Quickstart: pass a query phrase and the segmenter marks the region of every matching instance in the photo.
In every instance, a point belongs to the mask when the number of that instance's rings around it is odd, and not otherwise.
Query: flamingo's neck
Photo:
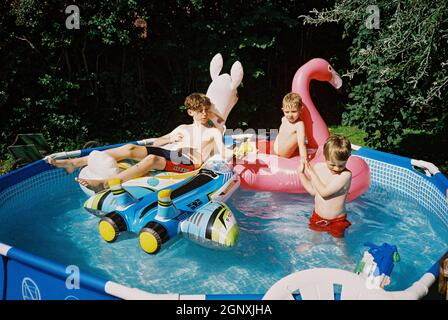
[[[323,119],[317,110],[311,98],[309,89],[311,80],[316,79],[316,76],[311,68],[307,68],[305,69],[299,69],[294,77],[292,91],[298,93],[301,97],[304,104],[308,112],[304,111],[301,115],[305,125],[306,134],[311,147],[317,147],[324,144],[329,135],[328,128]]]

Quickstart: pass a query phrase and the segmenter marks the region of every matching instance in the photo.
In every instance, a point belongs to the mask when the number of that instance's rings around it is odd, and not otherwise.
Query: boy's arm
[[[318,175],[312,167],[308,165],[307,170],[308,168],[311,178],[311,183],[317,192],[323,199],[330,198],[345,187],[349,182],[351,178],[351,171],[346,171],[342,173],[338,176],[332,179],[328,184],[324,184],[321,180]]]
[[[152,146],[154,146],[156,147],[165,145],[171,143],[179,142],[182,139],[183,135],[179,132],[182,126],[179,126],[176,128],[171,132],[163,136],[156,138],[153,142]]]
[[[298,172],[299,178],[302,184],[305,189],[310,195],[315,196],[316,192],[316,191],[311,182],[306,176],[304,173],[305,165],[303,162],[300,162]]]
[[[305,127],[303,121],[300,121],[297,126],[297,142],[299,150],[299,152],[302,164],[303,163],[305,163],[307,159],[307,151],[305,143]]]

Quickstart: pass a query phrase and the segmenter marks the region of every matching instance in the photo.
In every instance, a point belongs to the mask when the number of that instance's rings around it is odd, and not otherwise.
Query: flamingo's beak
[[[341,78],[337,72],[333,69],[331,71],[332,75],[332,79],[329,81],[332,86],[337,89],[340,89],[343,83],[343,82]]]

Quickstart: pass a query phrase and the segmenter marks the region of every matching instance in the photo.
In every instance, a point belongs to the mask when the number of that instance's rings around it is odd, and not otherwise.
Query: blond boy
[[[211,156],[215,153],[221,154],[226,158],[230,158],[233,153],[224,146],[221,133],[217,128],[209,126],[209,113],[212,105],[209,99],[205,94],[199,93],[193,93],[184,100],[188,115],[193,118],[193,123],[188,125],[180,125],[168,134],[154,140],[152,146],[142,146],[130,144],[104,151],[118,161],[128,158],[131,159],[140,160],[137,164],[108,179],[98,180],[77,178],[76,180],[81,184],[93,190],[98,191],[107,187],[107,180],[114,179],[119,179],[123,182],[128,180],[145,174],[152,169],[169,171],[174,172],[184,172],[194,170],[198,168]],[[69,174],[77,168],[87,165],[88,156],[82,158],[63,160],[57,160],[49,158],[48,163],[57,167],[64,168]],[[173,150],[162,148],[165,144],[176,143],[177,149]]]
[[[352,224],[347,220],[347,215],[345,207],[345,203],[351,183],[352,175],[351,171],[346,168],[347,161],[351,154],[351,145],[348,139],[340,135],[333,135],[325,142],[323,151],[325,159],[325,163],[321,162],[311,166],[308,162],[299,164],[299,177],[305,189],[314,197],[315,203],[315,208],[310,219],[310,225],[311,230],[328,232],[333,236],[337,238],[343,238],[345,230]],[[309,174],[309,179],[305,174],[305,170]]]
[[[297,94],[292,92],[285,95],[282,102],[282,110],[284,114],[281,121],[281,125],[279,129],[279,133],[274,143],[274,153],[281,157],[289,158],[297,154],[298,150],[301,157],[302,162],[305,162],[307,158],[307,150],[305,144],[305,127],[303,122],[300,118],[300,114],[303,108],[302,98]]]

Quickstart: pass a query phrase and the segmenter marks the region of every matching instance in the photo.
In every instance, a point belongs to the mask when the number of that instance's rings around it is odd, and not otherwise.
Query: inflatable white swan
[[[224,134],[225,130],[225,123],[229,114],[237,101],[237,89],[241,82],[243,77],[243,69],[241,64],[238,60],[232,65],[230,74],[220,74],[223,66],[223,60],[221,54],[217,53],[210,62],[210,73],[212,82],[209,86],[206,94],[212,102],[212,112],[210,119],[220,131]],[[106,153],[94,150],[89,155],[88,162],[88,166],[83,168],[79,175],[80,178],[91,179],[107,179],[118,174],[123,168],[120,169],[117,162],[110,156]],[[146,184],[146,179],[142,182],[140,178],[127,181],[124,186]],[[87,195],[94,195],[93,191],[81,185],[80,186]],[[167,179],[163,181],[167,184],[179,181],[175,177],[177,173],[172,173],[173,179],[171,182]],[[171,149],[176,148],[175,144],[164,145],[164,148]],[[163,172],[156,174],[163,175]],[[162,187],[162,184],[157,187]],[[189,176],[187,173],[185,176]]]

